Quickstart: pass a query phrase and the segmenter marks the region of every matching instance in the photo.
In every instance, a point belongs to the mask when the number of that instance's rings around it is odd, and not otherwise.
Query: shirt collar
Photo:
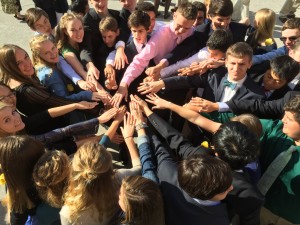
[[[139,53],[142,49],[143,45],[146,45],[148,43],[146,42],[143,44],[137,43],[135,39],[133,37],[133,41],[136,48]]]
[[[206,200],[202,200],[195,198],[192,199],[197,202],[199,204],[205,206],[215,206],[220,204],[220,201],[214,201]]]
[[[247,74],[244,76],[245,77],[238,81],[233,81],[229,79],[228,74],[227,75],[227,80],[235,84],[238,84],[236,85],[240,87],[241,86],[242,86],[247,77]]]

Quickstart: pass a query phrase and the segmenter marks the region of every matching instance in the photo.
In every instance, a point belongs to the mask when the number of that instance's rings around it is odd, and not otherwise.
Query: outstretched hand
[[[148,96],[147,94],[147,98],[146,101],[154,105],[152,108],[153,109],[165,109],[169,107],[167,106],[171,103],[170,102],[163,99],[158,96],[159,95],[153,94],[149,94]]]
[[[124,126],[120,128],[123,136],[126,141],[126,138],[132,138],[134,134],[135,128],[136,120],[133,115],[127,112],[124,117]]]
[[[117,108],[112,108],[108,110],[102,114],[102,115],[98,117],[100,123],[104,123],[108,121],[115,116],[118,110]]]

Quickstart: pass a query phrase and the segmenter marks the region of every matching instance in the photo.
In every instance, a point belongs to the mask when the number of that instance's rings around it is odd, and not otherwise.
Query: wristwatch
[[[137,131],[144,128],[148,127],[146,123],[145,122],[141,122],[143,123],[140,123],[135,126],[135,130]]]

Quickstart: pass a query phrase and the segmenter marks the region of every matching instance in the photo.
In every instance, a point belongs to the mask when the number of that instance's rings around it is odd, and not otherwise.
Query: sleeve
[[[158,36],[156,35],[157,36],[153,36],[140,53],[134,57],[133,61],[130,64],[126,70],[122,79],[121,82],[125,83],[129,86],[133,80],[134,81],[138,76],[140,76],[144,70],[148,65],[150,60],[154,58],[156,56],[157,52],[156,50],[158,47],[156,43],[158,43]]]
[[[176,76],[163,79],[163,81],[165,85],[165,89],[168,90],[188,89],[191,88],[203,88],[206,86],[207,82],[206,75],[195,75],[193,76]]]
[[[110,139],[107,135],[104,134],[101,139],[99,143],[100,144],[104,146],[106,148],[112,145],[112,143]]]
[[[254,55],[252,58],[252,63],[253,65],[262,63],[262,62],[266,60],[270,60],[278,56],[285,55],[286,53],[286,47],[282,46],[284,47],[281,47],[277,49],[267,53],[260,55]]]
[[[145,136],[140,136],[137,141],[140,157],[141,162],[142,166],[142,176],[146,178],[150,179],[157,183],[159,183],[157,176],[156,166],[155,165],[154,160],[152,156],[152,152],[149,139],[147,135],[143,135]]]
[[[25,124],[25,128],[27,133],[33,133],[36,129],[52,120],[52,119],[48,111],[46,110],[41,112],[40,112],[33,115],[29,117],[23,116],[22,115],[22,120]]]
[[[174,128],[169,124],[153,112],[148,118],[151,123],[159,133],[167,142],[171,149],[172,149],[183,159],[195,154],[209,153],[207,149],[200,147],[202,146],[196,147],[195,147],[188,141]]]
[[[113,67],[116,55],[116,50],[115,50],[111,52],[110,52],[106,60],[106,65],[112,65]]]
[[[159,72],[161,73],[161,78],[165,78],[168,77],[173,74],[177,73],[178,70],[185,67],[189,67],[193,62],[200,62],[207,59],[208,57],[208,52],[206,47],[202,49],[199,52],[188,58],[184,60],[179,61],[161,70],[163,71]]]
[[[60,56],[59,59],[60,59],[58,64],[58,68],[75,84],[77,84],[78,81],[84,79],[78,75],[70,64],[68,64],[64,58]]]
[[[83,133],[84,132],[91,132],[89,133],[94,134],[97,132],[98,128],[99,122],[97,118],[86,121],[70,125],[63,128],[56,129],[47,133],[40,135],[35,135],[34,138],[44,143],[48,144],[56,142],[68,137],[75,135],[79,135]]]
[[[142,166],[141,167],[141,163],[139,159],[135,160],[133,160],[132,163],[132,168],[128,169],[118,169],[116,173],[116,175],[120,182],[121,180],[122,182],[122,179],[128,176],[140,175]]]

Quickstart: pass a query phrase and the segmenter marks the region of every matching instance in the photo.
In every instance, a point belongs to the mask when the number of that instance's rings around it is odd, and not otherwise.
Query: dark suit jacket
[[[229,225],[229,221],[227,215],[226,204],[222,203],[215,206],[207,206],[201,205],[193,199],[183,190],[181,188],[178,182],[177,161],[172,156],[169,146],[161,143],[155,135],[151,135],[150,138],[154,147],[155,155],[157,159],[158,163],[157,173],[160,181],[160,185],[164,200],[165,215],[166,225],[180,225],[184,224],[193,225]],[[149,115],[149,121],[158,129],[162,129],[166,132],[165,121],[155,114]],[[181,135],[177,135],[173,132],[178,139],[177,140],[181,144],[191,150],[197,150],[189,144],[183,140]],[[184,147],[182,149],[184,153]]]
[[[276,100],[267,101],[264,99],[239,100],[233,99],[225,103],[229,106],[229,107],[232,112],[237,115],[245,113],[251,113],[263,119],[281,119],[284,113],[284,109],[283,108],[285,103],[292,99],[295,95],[300,95],[300,91],[290,91],[286,93],[284,97]]]
[[[201,218],[207,218],[205,225],[210,224],[227,224],[228,222],[226,218],[223,222],[219,220],[223,216],[218,209],[219,213],[213,216],[212,211],[205,208],[205,211],[214,218],[207,217],[199,208],[197,213],[193,211],[193,207],[195,206],[190,197],[179,188],[177,178],[177,172],[176,164],[164,146],[158,140],[151,138],[154,144],[154,148],[158,156],[158,174],[165,200],[166,214],[166,220],[172,222],[166,224],[201,224]],[[234,189],[228,194],[224,201],[227,205],[231,217],[236,214],[238,214],[241,220],[241,225],[255,225],[259,224],[259,214],[264,198],[257,189],[250,181],[245,173],[240,173],[233,171],[233,185]],[[166,141],[169,146],[181,159],[185,159],[191,155],[198,154],[212,154],[211,150],[205,148],[201,146],[195,147],[188,141],[175,129],[154,113],[147,118],[158,132]],[[184,202],[189,202],[189,204],[185,206]],[[189,219],[193,219],[193,222],[189,222]],[[182,209],[181,207],[187,207],[186,209]],[[174,172],[167,172],[171,170]]]
[[[97,13],[94,9],[90,9],[88,13],[84,16],[83,20],[85,32],[84,39],[82,45],[83,49],[80,54],[81,60],[83,65],[85,66],[87,62],[92,62],[97,60],[97,56],[98,50],[103,43],[102,35],[101,34],[99,30],[99,24],[101,20],[101,19]],[[109,14],[113,17],[118,21],[118,25],[120,29],[120,34],[118,40],[122,40],[126,43],[129,37],[130,33],[129,31],[128,33],[128,26],[120,16],[120,15],[119,11],[115,10],[108,9]]]
[[[210,29],[211,25],[211,21],[210,20],[208,24],[203,24],[197,27],[192,36],[191,36],[186,39],[179,45],[169,54],[166,57],[170,65],[176,63],[176,62],[196,53],[197,52],[202,48],[206,46],[206,43],[209,37]],[[233,37],[233,41],[234,43],[239,42],[244,42],[245,37],[248,27],[244,25],[239,23],[231,22],[229,25],[229,29],[231,30]]]
[[[220,102],[222,95],[224,91],[224,87],[223,84],[227,77],[226,70],[224,67],[220,67],[211,71],[210,71],[203,75],[189,76],[177,76],[164,79],[165,86],[166,90],[178,89],[199,88],[204,88],[204,91],[202,97],[210,101],[216,102]],[[236,93],[232,98],[238,100],[245,99],[260,99],[265,97],[264,93],[262,90],[251,78],[247,77],[242,86],[238,89]]]

